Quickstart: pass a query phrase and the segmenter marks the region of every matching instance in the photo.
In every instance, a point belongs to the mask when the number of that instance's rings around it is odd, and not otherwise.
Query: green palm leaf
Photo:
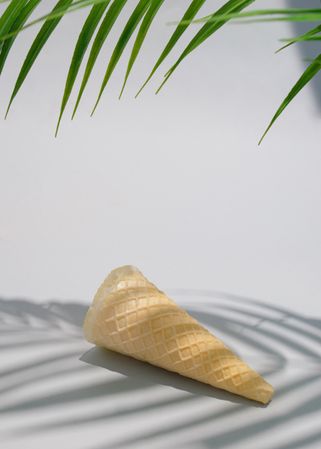
[[[103,92],[123,52],[130,38],[144,15],[149,5],[150,0],[139,0],[137,5],[126,24],[124,29],[118,41],[111,57],[103,80],[97,100],[94,107],[91,116],[95,111],[101,98]]]
[[[112,4],[106,14],[101,24],[94,41],[92,46],[80,88],[72,116],[74,118],[83,94],[96,61],[98,57],[102,47],[108,36],[114,24],[126,3],[128,0],[114,0]]]
[[[320,20],[321,16],[321,8],[315,9],[291,8],[293,9],[275,9],[253,10],[249,12],[238,12],[226,13],[213,17],[213,15],[208,15],[193,21],[193,23],[211,22],[223,21],[235,19],[239,20],[244,19],[255,18],[253,19],[255,22],[264,21],[309,21]]]
[[[48,21],[53,19],[60,18],[70,13],[72,13],[84,8],[106,2],[106,0],[74,0],[68,4],[70,5],[54,8],[51,12],[29,22],[17,30],[15,30],[6,34],[0,34],[0,41],[6,40],[33,26],[42,22]],[[4,0],[9,1],[11,0]]]
[[[14,99],[21,87],[36,59],[45,44],[56,27],[60,21],[62,17],[59,17],[55,19],[48,20],[44,23],[36,37],[26,57],[22,67],[19,74],[11,96],[6,114],[7,116],[11,106]],[[72,0],[59,0],[53,10],[54,11],[61,8],[67,7],[71,4]]]
[[[180,56],[176,62],[167,73],[163,82],[158,89],[156,93],[158,93],[163,86],[179,65],[188,55],[200,45],[211,36],[229,20],[228,18],[224,19],[223,16],[232,13],[237,13],[241,11],[256,0],[230,0],[209,17],[207,21],[199,31],[190,42]],[[220,20],[216,21],[216,17],[220,18]]]
[[[148,31],[157,12],[164,2],[164,0],[152,0],[149,7],[148,11],[145,15],[141,25],[136,39],[131,53],[126,72],[125,77],[119,98],[120,98],[123,92],[130,73],[132,68],[139,53]]]
[[[306,42],[313,41],[317,41],[321,40],[321,36],[319,35],[315,35],[317,36],[310,36],[305,38],[304,41]]]
[[[39,4],[41,0],[31,0],[21,8],[20,7],[16,9],[15,19],[9,29],[5,30],[5,34],[19,30],[25,23],[29,17],[35,9]],[[15,40],[17,35],[15,35],[10,38],[2,42],[0,57],[0,74],[1,74],[7,58],[11,48]]]
[[[2,36],[6,33],[7,33],[11,26],[14,22],[20,13],[22,8],[23,8],[27,1],[28,0],[11,0],[11,1],[8,6],[3,13],[0,19],[0,36]]]
[[[289,93],[276,112],[271,121],[260,140],[259,143],[260,144],[272,126],[281,114],[289,104],[296,96],[307,84],[321,69],[321,55],[317,56],[307,68],[297,82],[293,87]]]
[[[321,25],[318,25],[318,26],[301,35],[291,39],[287,40],[287,44],[280,48],[276,53],[277,53],[294,44],[298,42],[301,42],[309,40],[313,37],[319,33],[321,33]]]
[[[56,135],[57,135],[62,116],[68,101],[83,59],[91,39],[107,7],[110,1],[111,0],[107,0],[103,3],[99,4],[93,6],[81,31],[74,51],[71,63],[68,73],[59,116],[56,131]]]
[[[177,26],[175,30],[154,66],[148,77],[144,83],[141,87],[136,95],[136,97],[138,96],[150,80],[158,68],[171,51],[177,42],[190,24],[191,22],[206,0],[193,0],[186,12]]]
[[[17,36],[21,31],[43,21],[42,26],[32,44],[22,65],[9,102],[7,113],[39,54],[64,15],[88,6],[92,7],[84,23],[77,40],[66,79],[60,110],[56,132],[57,133],[86,52],[98,26],[98,30],[91,47],[73,113],[74,117],[97,59],[106,40],[116,21],[128,0],[106,0],[59,0],[55,7],[47,14],[28,22],[28,19],[42,0],[10,0],[0,17],[0,73],[2,72],[8,56]],[[166,74],[163,82],[157,91],[158,92],[185,58],[230,20],[236,20],[245,22],[254,21],[321,21],[321,8],[297,8],[243,11],[256,0],[229,0],[215,12],[199,19],[194,18],[206,0],[192,0],[152,69],[145,82],[138,92],[136,97],[146,85],[159,67],[173,49],[185,30],[193,23],[202,23],[204,24],[187,45],[174,64]],[[140,52],[153,21],[165,0],[136,0],[136,5],[121,33],[108,64],[94,109],[95,110],[108,83],[131,37],[141,22],[128,62],[120,97],[123,92],[130,74]],[[275,114],[262,138],[287,106],[301,90],[320,70],[320,54],[312,62],[292,89]],[[301,35],[287,40],[286,43],[279,51],[297,42],[321,41],[321,24]],[[7,0],[0,0],[4,4]]]

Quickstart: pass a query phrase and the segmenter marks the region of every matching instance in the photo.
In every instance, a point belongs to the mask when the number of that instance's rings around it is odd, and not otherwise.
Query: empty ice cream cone
[[[125,266],[112,271],[97,291],[92,304],[87,313],[84,324],[84,332],[87,340],[95,344],[149,363],[185,376],[265,404],[269,402],[273,394],[273,388],[262,377],[239,358],[217,338],[213,335],[145,278],[139,270],[131,266]]]

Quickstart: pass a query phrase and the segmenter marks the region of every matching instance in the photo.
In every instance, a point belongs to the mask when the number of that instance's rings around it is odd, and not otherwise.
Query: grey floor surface
[[[181,448],[290,449],[321,448],[321,319],[300,314],[252,299],[208,291],[175,290],[170,292],[172,297],[231,347],[256,369],[260,371],[275,388],[276,394],[272,402],[265,408],[252,402],[106,350],[93,347],[82,339],[81,323],[87,307],[80,303],[62,303],[53,301],[41,304],[25,300],[0,300],[1,361],[0,386],[1,446],[7,449],[67,447],[71,449],[145,448]]]

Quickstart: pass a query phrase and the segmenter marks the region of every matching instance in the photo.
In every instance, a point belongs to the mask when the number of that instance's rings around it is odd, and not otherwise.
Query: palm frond
[[[321,69],[321,55],[317,56],[307,68],[297,82],[293,87],[276,112],[266,130],[258,143],[260,144],[274,123],[281,114],[289,104],[296,96],[307,84]]]
[[[318,35],[321,31],[321,25],[319,25],[314,28],[294,38],[288,39],[280,39],[284,42],[288,42],[286,44],[276,51],[277,54],[279,52],[298,42],[302,42],[312,40],[313,37],[319,37],[315,35]]]
[[[59,116],[56,131],[56,135],[57,135],[60,123],[66,106],[68,101],[83,59],[88,46],[93,35],[109,3],[107,1],[93,6],[85,22],[77,41],[68,73]]]
[[[14,20],[11,25],[7,30],[3,30],[4,34],[13,33],[21,29],[35,9],[39,4],[41,0],[30,0],[27,4],[25,1],[25,4],[21,9],[19,8],[16,15]],[[10,50],[18,34],[14,34],[9,38],[2,42],[1,42],[0,65],[0,75],[2,71]]]
[[[26,57],[22,67],[19,74],[11,96],[7,110],[6,115],[7,116],[13,101],[21,87],[29,72],[37,57],[56,27],[60,21],[62,16],[52,19],[47,19],[41,28],[34,41]],[[72,0],[59,0],[55,7],[54,7],[53,11],[62,9],[67,7],[71,4]]]
[[[8,33],[10,31],[11,27],[19,15],[21,11],[24,7],[27,1],[28,0],[12,0],[9,4],[7,8],[5,10],[0,19],[0,35],[1,37]]]
[[[54,19],[59,18],[68,14],[75,12],[93,5],[106,2],[108,0],[71,0],[70,4],[57,7],[57,5],[52,11],[41,16],[29,22],[23,26],[19,29],[0,35],[0,41],[4,41],[12,37],[17,35],[23,31],[40,23]],[[7,1],[14,1],[12,0],[4,0]]]
[[[98,105],[104,90],[119,60],[130,38],[144,15],[149,5],[150,0],[139,0],[137,5],[126,24],[124,29],[116,45],[109,62],[102,84],[99,93],[98,97],[91,115],[92,116]]]
[[[229,20],[228,15],[232,13],[238,13],[255,1],[256,0],[229,0],[226,4],[217,11],[211,15],[203,26],[190,42],[180,56],[176,62],[166,74],[164,80],[156,92],[158,93],[170,77],[180,64],[188,55],[205,41],[211,36]]]
[[[150,27],[157,12],[164,2],[164,0],[152,0],[150,4],[149,8],[143,20],[141,25],[133,47],[129,60],[123,84],[119,97],[120,98],[123,92],[130,73],[132,69],[136,59],[139,53],[145,39],[148,31]]]
[[[158,68],[162,63],[174,47],[188,26],[205,2],[207,0],[193,0],[189,7],[182,18],[182,19],[178,24],[176,28],[168,42],[154,66],[151,72],[146,80],[139,90],[135,97],[137,97],[141,92],[150,80]]]
[[[83,94],[93,69],[102,47],[119,15],[126,4],[127,0],[114,0],[107,12],[100,26],[93,43],[89,56],[85,70],[75,106],[73,111],[72,118],[74,118]]]
[[[321,8],[315,9],[292,8],[290,9],[272,9],[256,10],[252,10],[248,12],[236,12],[222,13],[213,18],[213,15],[208,15],[198,19],[194,20],[193,23],[199,23],[211,21],[213,22],[230,20],[235,19],[244,21],[244,19],[252,19],[256,22],[265,21],[306,21],[310,22],[315,20],[319,21],[321,18]]]
[[[4,68],[11,49],[20,33],[38,23],[43,23],[31,46],[23,63],[11,95],[7,111],[7,115],[13,102],[21,88],[34,63],[61,20],[65,15],[87,7],[91,8],[78,36],[68,71],[61,103],[56,131],[56,135],[87,51],[89,55],[73,109],[72,119],[75,115],[97,60],[108,37],[128,0],[59,0],[53,9],[46,14],[28,21],[42,0],[0,0],[0,3],[8,3],[0,16],[0,74]],[[195,18],[206,0],[192,0],[176,27],[145,81],[136,95],[140,93],[172,51],[187,28],[196,23],[203,24],[165,75],[164,79],[157,91],[161,89],[184,59],[229,21],[247,22],[291,21],[321,22],[321,8],[299,8],[267,9],[244,11],[256,0],[229,0],[216,11],[204,17]],[[122,95],[128,79],[154,20],[165,0],[138,0],[119,37],[108,63],[93,111],[94,112],[111,77],[129,41],[138,27],[138,31],[129,57],[120,95]],[[308,67],[282,103],[270,123],[263,137],[286,107],[310,80],[319,72],[321,56],[317,56]],[[319,24],[307,32],[293,38],[284,40],[285,44],[280,51],[298,42],[321,41],[321,25]]]
[[[293,21],[308,22],[321,21],[321,8],[317,9],[293,9],[280,9],[258,10],[253,10],[249,12],[240,12],[224,13],[214,16],[207,16],[193,21],[193,23],[203,23],[208,24],[209,22],[216,23],[225,23],[226,20],[240,20],[254,18],[254,22],[281,21]],[[265,136],[282,113],[303,88],[316,76],[321,69],[321,54],[311,61],[310,64],[290,91],[277,110],[265,131],[259,142],[260,146]],[[287,44],[278,50],[278,52],[297,42],[303,42],[321,40],[321,25],[318,25],[307,32],[295,38],[287,40]],[[172,72],[170,71],[167,76],[170,76]],[[175,70],[175,64],[171,70]],[[167,79],[165,78],[163,85]],[[265,18],[261,18],[263,15]]]

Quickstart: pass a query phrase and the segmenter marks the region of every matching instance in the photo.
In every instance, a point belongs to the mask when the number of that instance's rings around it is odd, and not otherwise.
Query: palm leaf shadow
[[[256,306],[260,306],[267,311],[277,311],[283,318],[275,321],[281,328],[285,324],[291,331],[296,333],[297,337],[293,340],[284,337],[279,333],[257,327],[242,325],[256,332],[257,336],[261,335],[268,338],[271,344],[267,345],[258,338],[252,338],[248,335],[240,334],[238,330],[240,322],[218,313],[219,307],[215,306],[215,311],[199,311],[200,301],[194,302],[197,306],[187,308],[189,313],[206,325],[229,335],[241,338],[247,343],[257,346],[261,351],[271,356],[274,363],[268,373],[272,374],[281,370],[285,367],[287,360],[276,349],[278,340],[283,339],[282,343],[286,346],[297,351],[302,356],[313,356],[318,361],[320,366],[321,359],[318,354],[304,347],[300,342],[300,335],[319,341],[319,336],[284,321],[283,316],[292,316],[301,322],[319,328],[320,320],[312,320],[290,312],[284,309],[272,306],[246,298],[230,295],[223,295],[229,300],[240,303],[247,302]],[[197,438],[194,444],[202,442],[204,447],[217,448],[228,446],[255,436],[268,429],[276,429],[284,424],[289,423],[296,418],[312,414],[321,409],[321,394],[317,394],[294,407],[290,412],[277,417],[265,419],[258,423],[252,423],[247,426],[240,426],[233,432],[226,431],[211,438]],[[180,432],[195,428],[195,436],[200,433],[197,427],[207,422],[218,422],[234,415],[239,416],[245,408],[241,406],[237,406],[232,409],[211,413],[198,419],[194,417],[182,424],[174,424],[149,432],[145,432],[138,436],[122,439],[116,442],[118,448],[138,447],[149,442],[160,441],[164,438],[172,435],[176,442]],[[289,394],[320,381],[320,370],[277,389],[277,398],[286,400]],[[231,307],[227,305],[223,309],[235,311],[242,314],[257,318],[259,322],[271,320],[262,313],[244,311],[240,307]],[[320,432],[300,439],[301,449],[320,438]],[[221,293],[192,291],[193,296],[221,297]],[[113,447],[105,443],[100,446],[94,447],[94,449],[105,449]],[[298,448],[297,441],[293,445],[293,449]],[[292,449],[290,443],[285,449]],[[188,296],[186,289],[183,296]]]
[[[277,446],[275,449],[301,449],[305,447],[308,447],[317,442],[321,442],[321,431],[317,431],[309,435],[302,437],[298,439],[294,442],[282,444]]]
[[[37,349],[41,351],[41,356],[31,356],[30,360],[21,362],[8,367],[3,362],[0,372],[1,381],[0,386],[0,392],[2,396],[19,389],[34,385],[39,381],[49,380],[55,377],[62,377],[73,372],[73,368],[69,365],[75,360],[77,360],[83,349],[80,327],[87,307],[77,303],[70,303],[62,304],[55,302],[39,304],[23,299],[0,299],[0,321],[1,343],[0,348],[3,353],[13,354],[17,351]],[[85,368],[80,366],[75,369],[81,370]],[[1,407],[0,412],[4,412],[5,407]]]
[[[286,412],[260,422],[250,423],[249,425],[240,427],[228,433],[224,432],[213,437],[205,440],[206,447],[222,448],[231,445],[232,442],[237,441],[241,441],[248,438],[250,436],[257,435],[264,431],[271,429],[275,430],[277,427],[282,426],[284,423],[288,423],[304,415],[305,416],[312,414],[320,410],[321,400],[321,394],[307,399],[304,403],[294,407],[290,412],[286,411]],[[302,442],[302,448],[308,443],[304,439]],[[315,376],[315,380],[319,380],[319,376]],[[309,378],[308,380],[310,383],[313,379]]]
[[[194,400],[203,396],[224,401],[230,405],[222,409],[209,411],[205,416],[184,419],[184,423],[163,425],[161,429],[147,429],[141,434],[132,438],[123,437],[116,443],[119,448],[160,440],[168,437],[179,438],[180,434],[193,429],[199,443],[206,447],[224,447],[260,434],[263,430],[274,429],[299,417],[313,415],[321,405],[321,395],[316,392],[313,398],[299,403],[287,414],[282,415],[277,420],[270,416],[259,422],[236,428],[232,434],[226,432],[216,435],[203,437],[197,430],[200,425],[214,421],[223,423],[225,419],[241,416],[242,412],[253,403],[246,400],[119,354],[99,348],[93,348],[84,352],[81,327],[87,307],[77,303],[61,304],[57,302],[42,305],[23,300],[0,300],[0,330],[9,342],[10,351],[16,348],[10,344],[10,338],[28,333],[28,328],[31,333],[48,331],[54,340],[60,332],[64,341],[79,344],[79,349],[64,348],[62,344],[52,356],[48,355],[45,343],[43,356],[1,372],[1,393],[7,393],[21,385],[29,387],[39,381],[46,382],[55,376],[62,377],[83,370],[95,370],[97,366],[116,373],[118,377],[95,382],[85,386],[73,386],[61,394],[45,394],[38,398],[23,399],[12,405],[0,407],[0,414],[13,414],[36,410],[46,411],[53,407],[75,404],[80,407],[89,400],[114,397],[150,389],[157,385],[165,385],[180,391],[178,395],[156,398],[147,402],[131,403],[117,409],[84,414],[66,418],[52,418],[44,422],[17,428],[12,438],[34,433],[58,432],[65,428],[81,425],[91,430],[90,426],[100,422],[111,423],[117,418],[130,422],[131,417],[151,411],[161,413],[176,404],[192,411]],[[220,333],[239,340],[266,356],[270,362],[264,374],[273,377],[287,366],[287,359],[277,348],[276,342],[283,338],[282,344],[298,353],[300,357],[308,356],[317,358],[317,354],[300,342],[301,336],[318,343],[321,337],[320,320],[304,317],[287,310],[247,298],[206,291],[187,291],[177,290],[191,306],[185,306],[193,316],[210,328],[214,328]],[[288,395],[320,380],[320,372],[314,372],[277,389],[277,400],[286,400]],[[268,321],[272,311],[282,318],[273,321],[274,328],[266,328],[260,324]],[[318,441],[320,434],[317,430],[301,441],[301,448],[310,441]],[[290,330],[289,337],[278,332],[278,326]],[[274,449],[293,449],[290,445]],[[100,448],[116,447],[105,443]],[[188,301],[189,297],[197,297],[197,301]],[[290,323],[283,317],[293,317]],[[306,326],[302,329],[297,323],[302,323]],[[212,299],[203,303],[202,298]],[[220,297],[220,304],[214,303]]]
[[[179,431],[183,431],[188,428],[189,430],[195,428],[195,433],[198,433],[197,426],[213,422],[217,425],[226,418],[233,416],[237,417],[244,411],[244,407],[238,406],[232,409],[227,409],[223,411],[216,411],[200,418],[194,417],[188,421],[186,421],[182,424],[175,424],[155,431],[145,432],[141,435],[135,438],[130,437],[117,442],[117,447],[122,448],[126,448],[135,445],[137,447],[144,442],[153,441],[158,438],[170,435],[176,435]],[[198,438],[197,443],[202,442],[206,447],[217,448],[223,447],[250,437],[259,433],[267,428],[271,428],[276,427],[283,422],[293,419],[306,411],[311,413],[320,407],[320,396],[318,396],[313,403],[310,410],[310,400],[305,404],[308,408],[302,407],[299,411],[299,413],[293,412],[292,415],[282,417],[281,422],[277,417],[270,420],[264,420],[258,424],[254,423],[247,427],[239,427],[230,438],[231,431],[226,431],[212,439],[206,439]],[[316,374],[292,383],[285,387],[278,390],[278,397],[285,397],[290,393],[297,389],[319,380],[320,376]],[[94,447],[94,449],[106,449],[114,447],[105,443],[103,445]]]

